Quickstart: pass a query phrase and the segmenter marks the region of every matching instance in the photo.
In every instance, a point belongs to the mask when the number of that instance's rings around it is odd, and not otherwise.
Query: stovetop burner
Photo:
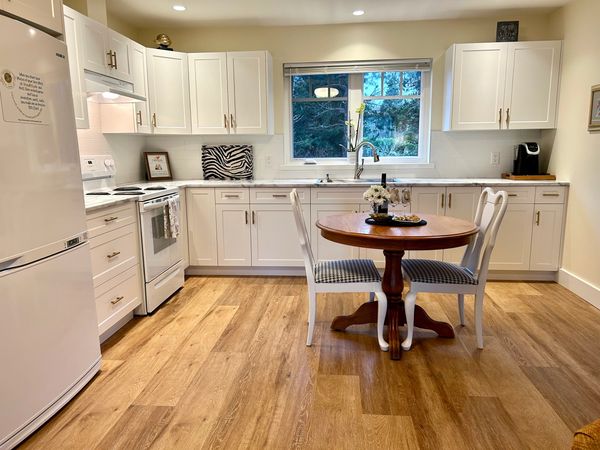
[[[146,188],[144,189],[146,190],[163,190],[167,189],[166,187],[162,186],[151,186]]]
[[[130,190],[126,191],[115,192],[111,195],[144,195],[144,192],[142,191],[137,191]]]
[[[105,195],[111,195],[111,193],[109,192],[88,192],[90,193],[86,193],[86,195],[100,196]]]
[[[139,191],[143,189],[141,187],[133,186],[121,186],[123,187],[118,187],[114,189],[115,192],[119,192],[124,191],[122,192],[129,191]]]

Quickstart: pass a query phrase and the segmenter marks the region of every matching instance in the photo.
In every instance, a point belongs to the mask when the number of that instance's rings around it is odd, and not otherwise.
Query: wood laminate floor
[[[363,295],[319,295],[318,324],[312,349],[306,347],[306,285],[303,278],[254,278],[190,277],[184,289],[151,317],[135,319],[103,345],[103,370],[75,399],[21,446],[27,449],[185,449],[218,448],[282,449],[295,448],[360,449],[567,449],[574,430],[600,416],[600,312],[555,283],[488,283],[485,305],[485,350],[477,350],[472,319],[472,297],[466,300],[467,327],[456,327],[456,339],[438,339],[422,331],[412,349],[398,362],[378,350],[374,326],[354,327],[344,334],[328,330],[333,316],[350,313],[367,298]],[[418,300],[434,318],[458,324],[455,296],[422,295]]]

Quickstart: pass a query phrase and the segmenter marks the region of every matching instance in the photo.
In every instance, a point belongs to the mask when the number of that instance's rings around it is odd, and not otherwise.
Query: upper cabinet
[[[153,133],[158,134],[187,134],[191,133],[188,64],[187,54],[183,53],[158,49],[146,49],[149,108]]]
[[[197,53],[188,55],[189,61],[191,115],[192,123],[192,134],[269,134],[273,133],[272,82],[271,78],[272,66],[270,53],[264,51],[251,51],[245,52],[211,53]]]
[[[561,40],[535,42],[486,43],[470,44],[455,44],[446,51],[443,130],[494,130],[517,129],[546,129],[555,127],[562,44]]]
[[[78,128],[89,128],[89,124],[87,102],[87,97],[85,89],[85,80],[83,68],[83,62],[84,54],[82,45],[81,22],[82,15],[68,7],[64,7],[64,34],[67,47],[68,58],[76,126]]]
[[[133,41],[108,28],[104,25],[85,16],[81,16],[82,24],[82,36],[84,51],[84,69],[97,73],[113,77],[126,82],[132,82],[132,49]]]
[[[54,34],[63,34],[62,0],[0,0],[0,9],[46,29]]]

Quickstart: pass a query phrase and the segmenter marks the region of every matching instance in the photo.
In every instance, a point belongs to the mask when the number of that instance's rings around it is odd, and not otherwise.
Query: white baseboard
[[[592,305],[599,309],[600,309],[600,288],[570,272],[564,269],[560,269],[558,275],[558,281],[562,286],[576,294]]]
[[[223,266],[190,266],[185,271],[185,275],[206,276],[305,276],[305,271],[304,267],[242,267],[233,266],[229,267]]]

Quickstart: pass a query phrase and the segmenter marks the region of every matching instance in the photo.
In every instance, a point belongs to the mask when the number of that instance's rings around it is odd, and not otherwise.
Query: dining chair
[[[304,219],[300,200],[297,192],[294,188],[290,194],[290,199],[304,260],[308,287],[308,331],[306,345],[311,347],[316,317],[316,301],[318,293],[349,292],[370,292],[370,302],[377,297],[378,309],[377,332],[379,347],[385,352],[390,347],[383,337],[383,330],[387,307],[387,298],[382,289],[381,278],[380,274],[372,260],[364,259],[335,260],[316,262],[311,249],[308,233]]]
[[[404,300],[405,311],[407,326],[407,336],[401,345],[404,350],[409,350],[412,344],[414,327],[414,311],[418,292],[439,293],[454,293],[458,295],[458,305],[460,324],[464,327],[464,295],[475,295],[475,325],[478,348],[483,348],[483,303],[488,272],[490,257],[495,244],[497,233],[507,207],[507,193],[503,191],[494,192],[491,188],[486,188],[481,192],[474,222],[480,229],[467,247],[460,264],[454,264],[435,260],[419,259],[407,259],[402,262],[403,278],[410,283],[410,289]]]

